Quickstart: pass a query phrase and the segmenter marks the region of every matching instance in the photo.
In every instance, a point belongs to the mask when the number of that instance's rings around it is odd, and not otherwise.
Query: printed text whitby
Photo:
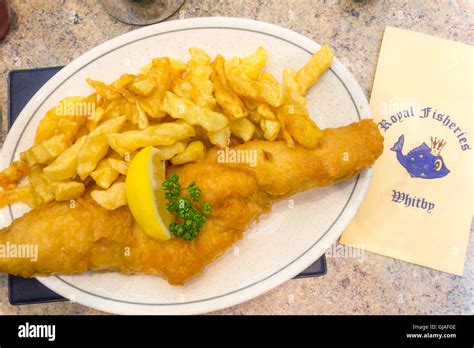
[[[394,124],[403,122],[406,119],[418,117],[422,119],[428,119],[440,122],[442,126],[447,127],[454,135],[457,139],[462,150],[464,151],[471,150],[471,146],[468,144],[467,133],[457,124],[453,120],[450,115],[446,114],[439,113],[431,107],[422,108],[417,116],[414,111],[414,107],[411,107],[392,115],[387,119],[382,119],[378,124],[381,129],[385,132]]]
[[[425,210],[427,213],[431,213],[431,212],[435,207],[435,203],[428,201],[424,198],[412,197],[407,193],[395,190],[392,190],[392,201],[398,204],[402,204],[406,207],[413,207]]]

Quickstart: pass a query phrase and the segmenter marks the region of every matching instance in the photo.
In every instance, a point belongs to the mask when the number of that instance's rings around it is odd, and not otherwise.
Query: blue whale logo
[[[442,140],[438,140],[435,138],[431,138],[431,148],[425,143],[413,149],[404,156],[402,152],[404,143],[404,135],[401,135],[397,141],[391,149],[392,151],[396,152],[396,156],[398,161],[407,171],[412,178],[434,179],[446,176],[450,171],[448,170],[440,153],[441,149],[446,145],[446,142]]]

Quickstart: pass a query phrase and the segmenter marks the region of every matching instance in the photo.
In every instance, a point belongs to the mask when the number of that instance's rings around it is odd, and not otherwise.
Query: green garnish
[[[191,203],[191,199],[195,202],[199,202],[201,197],[201,191],[197,185],[193,182],[186,188],[182,189],[179,180],[179,176],[175,174],[171,174],[162,184],[162,186],[165,191],[165,196],[169,202],[165,205],[169,212],[177,216],[177,222],[171,223],[169,226],[170,233],[177,237],[190,241],[195,239],[199,233],[206,220],[205,216],[210,214],[212,208],[210,202],[204,202],[200,204],[201,210]],[[182,197],[182,190],[187,190],[189,194],[189,197]]]

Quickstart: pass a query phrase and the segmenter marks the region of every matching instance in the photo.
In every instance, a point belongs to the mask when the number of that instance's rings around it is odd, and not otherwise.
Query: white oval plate
[[[138,275],[126,276],[113,273],[42,277],[40,281],[55,292],[73,301],[103,311],[120,314],[189,314],[209,312],[238,304],[260,295],[297,275],[321,256],[340,235],[356,212],[367,190],[371,172],[366,170],[356,178],[327,188],[310,190],[275,205],[271,214],[262,217],[260,223],[252,225],[246,233],[244,239],[237,243],[221,257],[206,268],[204,273],[184,286],[172,286],[159,277]],[[195,18],[168,22],[142,28],[113,39],[93,49],[72,62],[59,72],[40,89],[23,110],[11,129],[3,147],[4,167],[31,145],[38,122],[48,109],[67,96],[91,94],[92,90],[84,80],[89,77],[110,83],[125,72],[135,73],[153,57],[167,56],[188,60],[188,47],[201,47],[213,57],[218,53],[228,57],[248,55],[261,45],[270,53],[266,69],[280,78],[282,70],[286,65],[298,70],[321,45],[297,33],[272,24],[239,18]],[[308,94],[308,109],[320,127],[335,127],[371,117],[365,94],[347,69],[336,58],[331,68]],[[0,211],[0,217],[5,225],[28,210],[23,205],[14,205]]]

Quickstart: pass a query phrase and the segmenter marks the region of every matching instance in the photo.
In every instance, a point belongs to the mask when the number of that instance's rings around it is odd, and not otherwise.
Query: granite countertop
[[[328,274],[320,278],[292,280],[257,298],[237,306],[216,312],[220,314],[474,314],[474,239],[472,229],[463,278],[367,252],[362,259],[337,257],[328,257]],[[369,96],[383,33],[385,25],[400,27],[466,43],[473,45],[474,4],[468,0],[436,1],[370,1],[327,0],[323,1],[188,1],[171,19],[207,16],[227,16],[251,18],[280,25],[300,33],[319,42],[330,42],[336,55],[350,70]],[[70,1],[10,0],[13,16],[12,29],[0,46],[0,112],[3,117],[3,131],[5,131],[7,107],[7,75],[9,70],[64,65],[99,44],[114,37],[137,28],[114,20],[104,10],[99,1]],[[70,302],[17,306],[11,306],[7,299],[7,277],[0,274],[0,314],[100,314],[101,312]]]

